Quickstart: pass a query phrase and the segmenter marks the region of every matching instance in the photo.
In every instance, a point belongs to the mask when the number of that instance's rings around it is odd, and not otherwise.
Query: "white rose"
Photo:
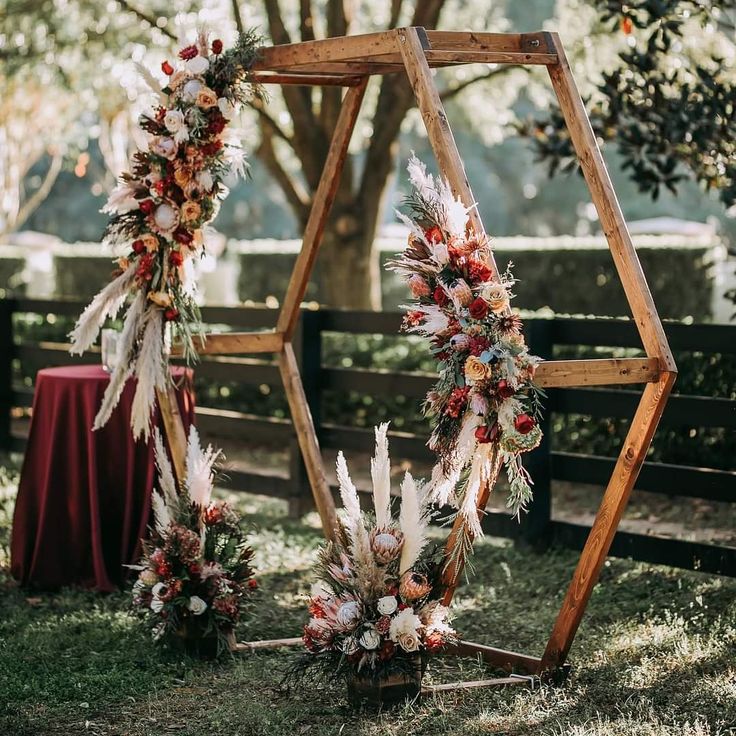
[[[172,160],[176,155],[178,147],[173,138],[167,137],[156,137],[151,140],[149,147],[150,151],[156,155]]]
[[[390,615],[396,611],[397,607],[397,600],[395,596],[389,595],[390,596],[385,596],[379,599],[377,603],[377,609],[380,614],[385,615]]]
[[[156,613],[160,613],[164,606],[164,602],[159,598],[154,596],[151,601],[150,606],[151,610]]]
[[[196,100],[197,95],[202,88],[202,82],[197,79],[190,79],[182,86],[181,96],[185,101],[192,102]]]
[[[191,596],[187,605],[188,609],[196,616],[202,615],[207,608],[207,604],[204,600],[197,596]]]
[[[362,613],[360,604],[354,600],[350,600],[341,604],[336,615],[336,621],[339,627],[345,630],[351,630],[356,628],[360,620]]]
[[[396,640],[396,643],[405,651],[410,653],[415,652],[419,649],[420,643],[419,635],[415,632],[402,632]]]
[[[209,61],[204,57],[199,55],[191,59],[186,62],[186,69],[193,74],[198,75],[203,74],[209,67]]]
[[[369,627],[364,630],[360,638],[359,642],[362,647],[367,650],[373,650],[379,647],[381,642],[381,637],[373,627]]]
[[[167,130],[172,133],[176,133],[184,124],[184,115],[180,110],[174,109],[166,112],[163,122]]]
[[[422,627],[422,622],[414,612],[413,608],[410,607],[403,610],[396,616],[392,619],[389,632],[389,638],[398,644],[400,635],[409,634],[417,634],[418,630]]]
[[[222,97],[217,100],[218,107],[221,113],[226,120],[230,120],[235,114],[235,106],[229,101],[225,98]]]
[[[155,598],[159,598],[163,596],[167,590],[167,586],[162,582],[157,582],[152,588],[152,594]]]

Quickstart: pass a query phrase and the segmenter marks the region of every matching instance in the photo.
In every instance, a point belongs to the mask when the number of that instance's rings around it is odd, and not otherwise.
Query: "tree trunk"
[[[319,259],[321,301],[325,304],[334,307],[367,310],[379,310],[381,306],[381,275],[378,257],[374,250],[375,228],[367,228],[367,219],[362,219],[349,215],[342,214],[330,219],[323,238]]]

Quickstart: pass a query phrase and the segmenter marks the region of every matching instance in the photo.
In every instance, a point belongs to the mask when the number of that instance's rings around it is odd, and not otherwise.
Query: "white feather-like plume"
[[[186,463],[186,485],[189,498],[192,503],[202,509],[209,505],[214,481],[214,466],[221,454],[220,450],[216,450],[209,444],[205,450],[201,447],[199,435],[195,427],[191,426],[188,439]]]
[[[157,532],[162,536],[164,536],[172,520],[167,502],[164,498],[158,491],[154,490],[151,497],[152,508],[154,517],[154,525]]]
[[[99,409],[94,421],[93,430],[97,430],[103,427],[109,420],[122,395],[126,382],[132,373],[131,364],[135,350],[137,338],[142,326],[146,301],[144,293],[140,290],[127,310],[118,343],[117,363],[106,389]]]
[[[163,311],[157,308],[149,308],[146,314],[144,328],[135,369],[137,383],[131,411],[131,425],[134,438],[138,439],[142,435],[147,443],[150,436],[152,412],[156,401],[156,389],[166,389],[168,380],[167,363],[164,356],[164,332]]]
[[[70,353],[80,355],[86,351],[96,340],[102,326],[108,317],[114,317],[124,302],[136,273],[136,264],[131,264],[126,270],[107,285],[97,294],[81,314],[69,336],[71,343]]]
[[[336,471],[343,507],[343,520],[357,565],[363,568],[370,564],[372,558],[369,535],[364,525],[360,507],[358,492],[350,476],[346,461],[341,450],[337,455]]]
[[[371,473],[373,488],[373,495],[376,520],[376,524],[379,529],[388,529],[391,523],[390,496],[390,462],[387,437],[388,423],[381,423],[375,430],[375,455],[371,460]]]
[[[421,488],[417,484],[411,474],[407,471],[401,485],[401,505],[399,521],[403,537],[403,544],[400,561],[400,574],[411,569],[419,557],[427,542],[428,509],[425,500],[426,496]]]
[[[158,477],[159,485],[166,503],[169,508],[174,508],[178,499],[178,493],[173,471],[168,455],[163,438],[158,428],[155,428],[153,433],[154,439],[154,453],[156,466],[158,470]]]

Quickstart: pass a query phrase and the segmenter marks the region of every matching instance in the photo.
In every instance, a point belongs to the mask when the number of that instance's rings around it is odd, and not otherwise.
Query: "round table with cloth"
[[[98,364],[44,369],[37,374],[30,431],[20,480],[12,530],[11,557],[12,574],[21,584],[48,590],[75,585],[106,592],[115,590],[124,580],[128,571],[124,566],[139,561],[141,539],[146,537],[155,472],[153,442],[133,441],[130,419],[135,383],[128,381],[117,407],[106,426],[94,433],[91,428],[110,377]],[[191,369],[173,368],[178,404],[187,432],[194,419],[194,399]]]

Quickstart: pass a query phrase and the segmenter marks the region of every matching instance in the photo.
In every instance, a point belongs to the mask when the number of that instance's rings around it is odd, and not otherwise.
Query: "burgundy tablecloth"
[[[126,564],[136,562],[140,554],[140,539],[146,536],[154,477],[153,442],[133,441],[130,425],[130,413],[135,385],[133,381],[128,382],[118,407],[105,427],[92,433],[91,428],[109,378],[100,366],[73,366],[40,370],[37,375],[30,432],[16,502],[11,547],[12,575],[23,584],[42,589],[54,589],[69,585],[77,585],[102,591],[112,591],[122,583],[127,573]],[[194,418],[194,398],[191,386],[191,371],[174,367],[179,407],[187,429]]]

